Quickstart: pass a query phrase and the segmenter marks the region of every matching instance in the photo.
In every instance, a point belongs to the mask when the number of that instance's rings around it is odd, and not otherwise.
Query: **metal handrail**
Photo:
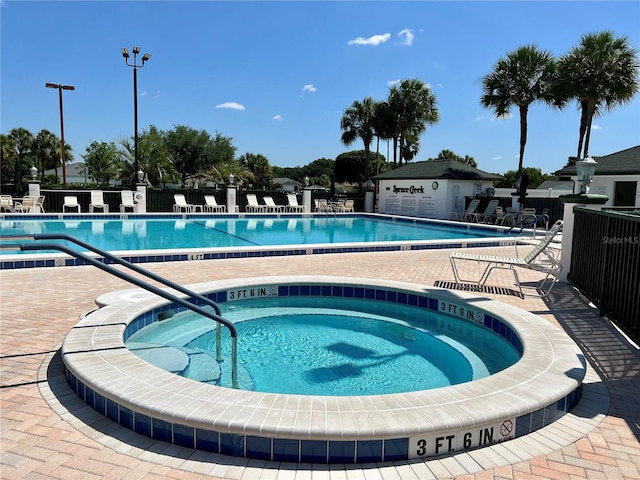
[[[204,316],[216,322],[217,328],[217,337],[216,342],[219,353],[220,343],[220,324],[224,325],[229,329],[231,338],[232,384],[233,388],[237,388],[237,330],[234,324],[216,313],[212,313],[192,303],[125,273],[117,270],[107,264],[75,250],[67,246],[53,243],[41,243],[37,244],[19,244],[21,251],[48,250],[59,250],[137,286],[182,306],[194,312]],[[148,271],[134,265],[107,252],[102,251],[77,239],[64,234],[34,234],[33,239],[63,239],[71,241],[87,248],[115,262],[128,267],[141,274],[158,281],[195,299],[202,300],[219,312],[219,306],[209,299]]]

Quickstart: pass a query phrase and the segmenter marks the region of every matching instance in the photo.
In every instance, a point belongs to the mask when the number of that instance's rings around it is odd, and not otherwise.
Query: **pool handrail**
[[[215,321],[217,326],[223,324],[229,329],[231,338],[232,386],[237,389],[237,329],[233,323],[217,314],[208,311],[199,306],[128,274],[117,270],[107,264],[64,245],[52,243],[36,243],[32,244],[19,244],[21,251],[50,250],[59,250],[96,267],[121,279],[188,309]],[[208,299],[175,284],[182,293],[186,293],[193,298],[205,298],[208,304],[215,303]],[[136,266],[135,270],[155,279],[155,275]],[[49,239],[49,234],[34,234],[34,239]],[[73,237],[62,234],[55,234],[62,239],[74,241]],[[172,288],[173,282],[163,278],[161,282]],[[113,259],[117,258],[107,252],[103,252],[106,258]],[[216,341],[219,343],[219,334]]]

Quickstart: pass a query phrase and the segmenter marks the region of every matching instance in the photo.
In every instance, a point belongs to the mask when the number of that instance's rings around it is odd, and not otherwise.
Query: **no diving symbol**
[[[502,424],[500,428],[500,432],[501,436],[506,437],[510,435],[513,429],[513,423],[511,420],[507,420],[502,423]]]

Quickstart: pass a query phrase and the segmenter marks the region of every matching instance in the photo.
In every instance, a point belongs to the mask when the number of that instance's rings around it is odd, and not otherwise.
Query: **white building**
[[[440,219],[455,219],[458,214],[463,214],[465,207],[465,196],[494,196],[493,182],[503,178],[498,175],[488,173],[456,160],[444,159],[436,159],[409,163],[404,166],[372,177],[378,182],[378,213],[391,214]]]
[[[609,199],[602,207],[631,207],[640,208],[640,190],[638,186],[640,182],[640,145],[634,147],[594,159],[597,163],[595,174],[589,189],[589,193],[606,195]],[[559,176],[570,176],[575,183],[574,193],[579,193],[580,186],[577,181],[576,165],[572,165],[554,173]]]

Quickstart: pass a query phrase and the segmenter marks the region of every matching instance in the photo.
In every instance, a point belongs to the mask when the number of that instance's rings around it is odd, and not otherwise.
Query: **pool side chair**
[[[37,213],[45,213],[44,205],[45,197],[46,196],[40,195],[36,200],[33,210]]]
[[[330,206],[327,200],[328,199],[318,199],[316,200],[315,201],[315,206],[316,212],[332,212],[333,210]]]
[[[477,223],[487,223],[492,221],[495,214],[496,209],[500,201],[495,199],[490,201],[487,205],[483,213],[477,212],[473,214],[474,218]]]
[[[211,195],[205,195],[204,198],[205,199],[204,212],[218,212],[216,213],[226,212],[226,206],[217,204],[215,196]]]
[[[462,213],[458,219],[465,222],[469,222],[474,220],[474,215],[477,208],[481,200],[477,199],[473,199],[467,208],[464,213]]]
[[[265,196],[263,199],[265,203],[267,212],[283,212],[285,208],[285,206],[276,204],[272,197],[270,196]]]
[[[91,190],[90,195],[91,198],[89,206],[89,212],[92,213],[97,209],[98,209],[105,213],[109,213],[109,206],[104,202],[103,193],[101,190]]]
[[[297,198],[296,194],[292,193],[288,194],[287,193],[287,197],[288,205],[286,206],[286,210],[287,212],[298,213],[303,213],[304,211],[304,206],[299,204]]]
[[[21,202],[14,202],[14,211],[22,213],[30,213],[35,205],[36,200],[37,199],[33,196],[28,195],[23,197]]]
[[[554,238],[562,229],[563,221],[559,219],[546,234],[525,257],[507,257],[454,252],[449,257],[456,283],[470,283],[484,286],[493,270],[497,269],[510,270],[513,274],[521,298],[525,297],[516,268],[519,268],[544,273],[545,277],[539,282],[537,289],[543,297],[547,297],[559,277],[562,267],[558,258],[549,248]],[[464,278],[460,275],[456,262],[462,261],[474,262],[486,265],[479,280]],[[546,288],[547,282],[550,282]]]
[[[130,209],[135,214],[138,210],[138,205],[134,202],[133,191],[129,190],[121,190],[121,203],[119,206],[120,212],[123,213]]]
[[[81,212],[81,208],[79,204],[76,196],[64,196],[63,211],[64,214],[68,209],[72,209],[79,213]]]
[[[354,212],[354,201],[353,199],[349,199],[347,200],[346,200],[342,203],[338,204],[337,209],[338,212]]]
[[[174,194],[174,199],[173,212],[176,213],[182,212],[185,213],[191,213],[194,209],[192,204],[187,203],[185,196],[182,194]]]
[[[245,208],[246,212],[254,212],[252,213],[266,212],[268,206],[259,204],[259,203],[255,194],[246,194],[247,204]]]
[[[10,213],[15,211],[15,208],[13,198],[11,195],[0,195],[0,211],[10,212]]]

